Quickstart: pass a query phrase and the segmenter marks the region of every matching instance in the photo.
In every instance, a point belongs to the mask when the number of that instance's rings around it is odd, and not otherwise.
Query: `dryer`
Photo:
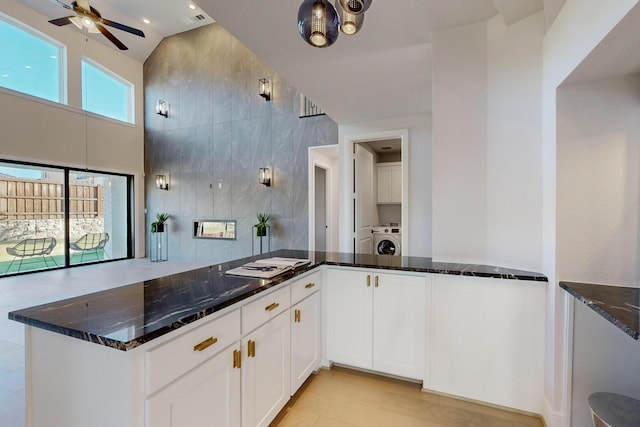
[[[374,251],[374,255],[384,255],[401,256],[401,227],[392,227],[383,225],[372,228]]]

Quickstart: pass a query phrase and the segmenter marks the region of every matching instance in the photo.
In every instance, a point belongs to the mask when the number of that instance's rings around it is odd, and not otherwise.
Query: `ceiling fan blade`
[[[135,35],[139,36],[144,38],[145,37],[144,33],[141,30],[134,28],[112,21],[103,18],[99,18],[99,21],[105,25],[107,25]]]
[[[126,46],[116,38],[116,37],[100,24],[96,23],[95,25],[102,34],[106,37],[115,45],[121,50],[128,50],[128,47]]]
[[[63,26],[71,23],[73,22],[69,19],[73,17],[72,16],[66,17],[55,19],[53,19],[49,21],[48,22],[58,26]]]
[[[87,0],[75,0],[76,4],[83,9],[89,11],[90,9],[89,1]]]

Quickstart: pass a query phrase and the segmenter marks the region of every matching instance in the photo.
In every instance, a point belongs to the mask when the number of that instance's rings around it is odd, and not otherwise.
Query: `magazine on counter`
[[[273,258],[261,259],[254,262],[247,263],[239,267],[226,271],[226,274],[243,276],[261,278],[271,278],[288,271],[310,263],[310,260],[306,259],[287,258],[277,257],[273,257]]]

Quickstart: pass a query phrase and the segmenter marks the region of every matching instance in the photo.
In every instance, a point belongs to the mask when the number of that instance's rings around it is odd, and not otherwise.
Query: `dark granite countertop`
[[[640,288],[595,284],[567,282],[560,282],[560,287],[564,289],[617,327],[636,340],[640,339]]]
[[[10,312],[9,319],[69,336],[126,351],[236,303],[322,265],[330,265],[428,273],[446,274],[546,282],[546,276],[538,273],[481,265],[442,263],[432,262],[431,258],[413,257],[380,256],[376,255],[279,250],[271,253],[215,265],[60,301]],[[273,256],[308,259],[312,262],[303,268],[287,272],[269,280],[225,275],[225,271],[253,260]]]

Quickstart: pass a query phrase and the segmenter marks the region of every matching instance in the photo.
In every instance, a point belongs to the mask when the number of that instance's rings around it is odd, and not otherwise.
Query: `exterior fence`
[[[64,219],[64,185],[60,183],[46,182],[38,180],[16,179],[0,177],[0,220]],[[71,219],[83,219],[103,217],[104,213],[104,190],[102,185],[92,184],[73,184],[69,186],[70,196],[69,214]]]

